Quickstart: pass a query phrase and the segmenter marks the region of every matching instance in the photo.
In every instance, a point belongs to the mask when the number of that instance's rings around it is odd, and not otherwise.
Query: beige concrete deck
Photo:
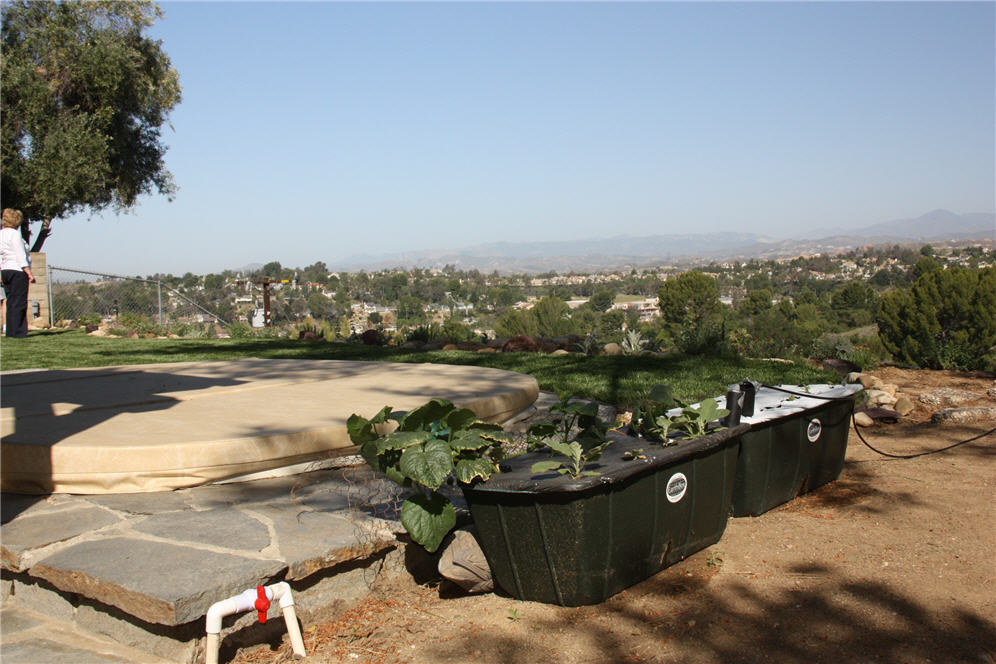
[[[473,410],[483,420],[500,422],[532,406],[539,391],[534,377],[481,367],[325,360],[249,360],[183,363],[8,373],[2,374],[2,458],[0,462],[0,486],[4,492],[35,494],[58,493],[92,494],[161,491],[192,486],[352,452],[345,421],[353,412],[370,417],[386,405],[406,411],[434,396]]]

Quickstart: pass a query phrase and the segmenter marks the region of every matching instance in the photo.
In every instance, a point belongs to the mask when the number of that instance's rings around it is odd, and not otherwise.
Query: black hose
[[[897,455],[881,451],[870,444],[863,436],[855,420],[855,412],[853,408],[853,397],[830,397],[794,391],[769,385],[762,386],[773,390],[801,397],[807,397],[830,401],[849,401],[851,405],[851,418],[856,433],[863,444],[873,451],[883,456],[898,459],[910,459],[946,451],[996,433],[996,428],[973,437],[938,449],[907,455]]]

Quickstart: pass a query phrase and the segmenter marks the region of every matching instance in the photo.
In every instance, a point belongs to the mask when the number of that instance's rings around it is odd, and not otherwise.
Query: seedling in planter
[[[578,478],[584,475],[598,475],[595,471],[584,471],[585,465],[599,459],[603,449],[612,442],[605,439],[610,425],[598,417],[598,404],[593,402],[572,401],[572,396],[564,394],[550,407],[550,412],[560,417],[554,422],[542,422],[532,425],[528,431],[529,449],[534,450],[545,448],[566,458],[567,462],[556,460],[536,462],[531,468],[533,474],[552,470]]]
[[[556,460],[542,461],[534,463],[531,467],[531,473],[540,473],[555,470],[561,474],[569,474],[576,479],[582,476],[595,476],[601,474],[596,471],[584,470],[586,465],[599,459],[605,447],[613,441],[607,441],[585,450],[578,441],[573,441],[567,445],[555,440],[548,440],[544,444],[557,453],[567,458],[567,462]]]
[[[415,493],[404,500],[401,507],[401,522],[413,539],[431,552],[435,552],[445,536],[456,525],[456,514],[451,501],[437,490],[448,480],[471,484],[476,478],[486,479],[497,470],[497,463],[504,458],[502,445],[512,442],[499,426],[478,421],[472,410],[455,407],[450,401],[433,399],[406,414],[394,413],[388,405],[370,420],[354,414],[347,420],[347,429],[353,443],[359,445],[361,455],[370,466],[404,487],[415,488]],[[398,423],[397,429],[385,435],[378,435],[376,426],[385,424],[390,420]]]
[[[707,399],[700,403],[699,408],[684,407],[680,415],[671,417],[671,427],[685,432],[690,439],[704,436],[708,433],[707,426],[710,422],[727,416],[730,411],[718,407],[717,403],[712,399]],[[725,427],[719,427],[715,431]]]
[[[622,454],[622,460],[646,460],[647,457],[642,448],[634,450],[628,450]]]
[[[634,408],[630,426],[632,432],[649,440],[666,441],[672,423],[666,412],[675,407],[684,405],[675,398],[669,386],[660,384],[653,387],[647,399],[643,400]]]

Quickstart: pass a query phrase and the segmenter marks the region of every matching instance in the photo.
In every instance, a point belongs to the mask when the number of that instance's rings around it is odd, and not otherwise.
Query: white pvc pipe
[[[206,664],[218,664],[222,619],[227,616],[255,609],[255,602],[257,598],[257,590],[254,588],[246,590],[240,594],[215,603],[209,609],[206,615],[206,632],[207,636],[205,658]],[[297,620],[291,588],[287,582],[280,582],[264,588],[267,599],[278,602],[283,614],[294,654],[302,659],[306,654],[302,636]]]

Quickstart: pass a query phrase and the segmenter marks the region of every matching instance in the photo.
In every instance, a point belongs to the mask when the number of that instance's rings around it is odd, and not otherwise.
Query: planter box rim
[[[656,470],[737,442],[742,435],[750,430],[749,424],[741,424],[735,427],[720,430],[699,438],[681,441],[676,445],[663,447],[660,443],[611,431],[608,435],[614,442],[606,447],[601,458],[596,462],[586,465],[585,470],[598,471],[598,475],[573,478],[568,474],[560,474],[555,471],[531,473],[531,466],[539,461],[563,458],[542,452],[526,453],[504,461],[501,465],[502,472],[492,475],[488,480],[463,488],[466,492],[539,494],[574,493],[624,481],[630,478]],[[623,459],[625,452],[641,450],[645,459]]]

